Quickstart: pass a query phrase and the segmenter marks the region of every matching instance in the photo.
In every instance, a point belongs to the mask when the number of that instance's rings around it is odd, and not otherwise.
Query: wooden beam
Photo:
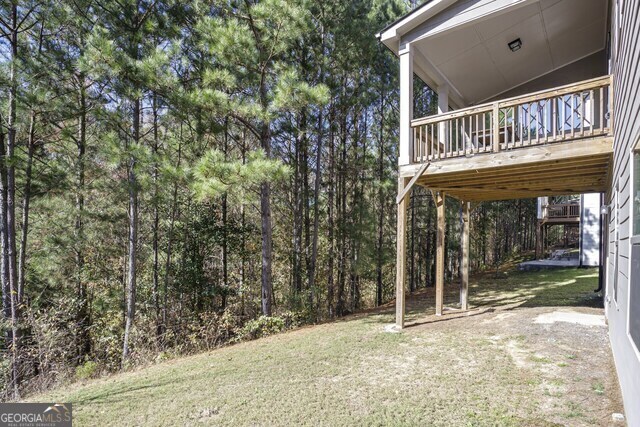
[[[461,306],[461,310],[468,310],[468,298],[469,276],[469,246],[470,224],[470,215],[471,207],[469,202],[462,202],[462,229],[461,244],[462,254],[461,277],[460,302]]]
[[[406,265],[406,235],[407,227],[406,223],[408,199],[407,193],[403,193],[405,194],[401,201],[397,205],[397,249],[396,272],[396,327],[400,329],[404,328],[405,304],[405,287]],[[402,193],[405,188],[406,178],[398,178],[398,192]]]
[[[438,316],[442,315],[443,309],[444,285],[444,263],[445,229],[445,193],[441,191],[432,191],[432,195],[436,204],[437,220],[436,251],[436,274],[435,307],[436,315]]]
[[[527,173],[540,170],[541,168],[545,170],[559,170],[572,169],[600,165],[608,165],[611,159],[611,154],[603,154],[601,155],[585,157],[557,159],[513,166],[506,164],[499,167],[480,169],[466,169],[452,172],[439,176],[430,172],[429,178],[434,179],[438,178],[443,179],[456,178],[465,179],[470,179],[489,176],[492,177],[496,176],[513,175],[514,172]],[[404,166],[400,168],[400,176],[412,176],[417,168],[410,166]],[[436,161],[439,162],[448,161],[456,159],[445,160]]]
[[[413,177],[405,187],[399,193],[397,197],[396,204],[398,204],[406,197],[409,192],[426,170],[429,166],[431,164],[427,162],[423,164]]]
[[[524,199],[545,196],[562,196],[570,194],[597,193],[604,191],[602,187],[585,187],[583,188],[574,188],[569,190],[559,191],[540,190],[533,192],[519,192],[515,191],[507,192],[485,192],[487,193],[456,191],[450,190],[446,191],[448,197],[454,197],[459,200],[465,200],[475,202],[506,200]]]
[[[498,153],[485,153],[477,154],[472,157],[461,157],[439,160],[432,164],[425,176],[432,177],[436,175],[467,172],[474,172],[482,170],[497,170],[501,168],[511,168],[528,166],[544,162],[560,161],[557,163],[568,163],[574,159],[585,159],[613,155],[613,138],[609,136],[598,136],[567,142],[541,145],[502,151]],[[413,176],[420,167],[420,163],[401,167],[400,176]]]
[[[531,177],[539,178],[556,178],[564,176],[573,176],[579,173],[584,174],[599,173],[605,176],[610,163],[607,159],[598,159],[590,163],[580,163],[576,164],[570,163],[563,167],[558,167],[554,165],[541,164],[534,168],[520,169],[511,169],[505,168],[500,171],[496,171],[479,173],[475,172],[464,174],[457,174],[454,176],[446,176],[438,177],[432,176],[427,179],[429,184],[438,185],[441,183],[453,184],[456,186],[463,186],[494,185],[500,183],[510,183],[515,180],[522,181]]]

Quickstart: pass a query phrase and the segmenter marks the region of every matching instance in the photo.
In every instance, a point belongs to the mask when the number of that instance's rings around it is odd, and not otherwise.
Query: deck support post
[[[445,238],[445,193],[442,191],[438,191],[432,190],[432,193],[436,207],[437,215],[436,255],[435,303],[436,316],[441,316],[443,311],[444,287],[444,260]]]
[[[536,260],[540,260],[542,257],[543,249],[542,234],[543,236],[542,229],[542,221],[540,220],[539,219],[536,225],[536,251],[535,256]]]
[[[407,220],[407,208],[409,196],[407,191],[397,205],[397,249],[396,272],[396,327],[401,330],[404,326],[405,306],[405,292],[406,262],[406,242]],[[398,178],[398,193],[402,194],[407,183],[405,178]]]
[[[462,204],[462,225],[461,248],[462,252],[461,275],[461,281],[460,298],[461,310],[468,310],[468,297],[469,275],[469,249],[470,241],[469,243],[470,229],[470,203],[463,201]]]
[[[413,119],[413,49],[412,44],[408,43],[405,45],[401,45],[399,53],[400,61],[399,78],[400,82],[399,123],[400,127],[399,136],[399,150],[398,165],[408,165],[414,160],[413,145],[413,130],[410,123]]]

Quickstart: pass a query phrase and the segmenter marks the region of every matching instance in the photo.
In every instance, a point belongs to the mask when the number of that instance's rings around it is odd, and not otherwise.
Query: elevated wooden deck
[[[497,200],[606,191],[613,151],[611,75],[586,81],[416,120],[412,121],[413,137],[411,164],[399,167],[400,178],[415,178],[415,183],[465,201]]]
[[[579,224],[581,209],[580,203],[576,202],[572,202],[568,203],[559,203],[543,205],[542,208],[542,218],[539,219],[542,224]]]

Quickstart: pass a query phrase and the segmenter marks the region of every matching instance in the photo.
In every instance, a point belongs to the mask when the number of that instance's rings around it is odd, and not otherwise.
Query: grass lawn
[[[560,322],[536,323],[538,316],[558,310],[599,316],[603,312],[593,291],[597,284],[597,270],[567,270],[487,275],[473,278],[470,295],[471,310],[465,314],[451,309],[437,319],[433,314],[433,291],[429,289],[415,294],[408,302],[410,326],[401,333],[386,333],[384,326],[393,322],[393,306],[328,323],[217,350],[209,353],[173,360],[136,371],[56,390],[31,400],[73,402],[75,425],[368,425],[527,425],[611,425],[611,412],[622,412],[617,381],[613,367],[605,327]],[[446,303],[452,307],[456,301],[457,284],[448,285]]]

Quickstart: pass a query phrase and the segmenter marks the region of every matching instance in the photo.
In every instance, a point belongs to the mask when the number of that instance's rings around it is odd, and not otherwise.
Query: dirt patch
[[[471,296],[472,308],[468,313],[451,312],[438,318],[430,314],[421,316],[417,314],[420,301],[428,301],[431,296],[429,290],[417,297],[409,330],[411,334],[421,334],[436,330],[453,336],[462,334],[467,340],[471,334],[477,343],[485,341],[506,354],[517,371],[524,378],[528,389],[523,393],[536,402],[540,418],[546,422],[573,426],[612,425],[612,413],[624,412],[605,324],[603,308],[590,307],[596,304],[589,285],[582,291],[575,286],[576,280],[561,280],[546,286],[544,282],[518,289],[509,282],[489,279],[487,285]],[[495,392],[497,399],[502,394],[513,393],[517,386],[505,389],[497,385]],[[457,292],[455,288],[449,290],[445,302],[456,304]],[[550,289],[557,300],[542,295]],[[531,300],[540,300],[542,306],[532,306]],[[487,300],[493,303],[492,309],[485,309]],[[567,299],[572,302],[570,307],[562,307]],[[569,295],[564,300],[562,292],[564,287]],[[514,409],[519,416],[527,417]],[[432,309],[426,306],[427,314]]]
[[[538,316],[534,321],[535,323],[544,324],[553,324],[557,322],[563,322],[572,323],[585,326],[599,326],[604,327],[606,326],[604,314],[589,314],[572,311],[554,311],[552,312],[543,314]]]

